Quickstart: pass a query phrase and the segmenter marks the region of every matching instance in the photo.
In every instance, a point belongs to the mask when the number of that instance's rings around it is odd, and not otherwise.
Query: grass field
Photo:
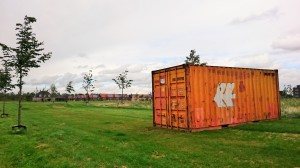
[[[219,130],[188,133],[152,127],[152,111],[150,105],[143,103],[129,103],[122,105],[112,102],[91,102],[88,107],[82,102],[56,103],[45,103],[25,102],[23,106],[22,123],[28,127],[27,132],[22,134],[13,134],[10,127],[17,123],[17,102],[7,102],[7,108],[8,118],[0,118],[0,167],[23,167],[27,168],[56,167],[116,167],[120,168],[131,167],[171,167],[288,167],[300,167],[300,100],[283,100],[283,116],[281,120],[260,122],[251,124],[245,124],[235,127]]]

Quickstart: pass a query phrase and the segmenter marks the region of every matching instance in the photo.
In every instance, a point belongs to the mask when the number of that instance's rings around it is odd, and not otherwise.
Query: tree
[[[24,99],[22,100],[28,101],[32,101],[32,100],[35,95],[35,93],[33,92],[28,92],[23,94]]]
[[[49,90],[44,87],[43,89],[39,91],[40,95],[39,95],[43,102],[48,101],[48,98],[51,98],[51,93],[50,95]]]
[[[55,98],[58,94],[57,88],[56,88],[55,84],[51,84],[50,87],[50,94],[53,104],[55,100]]]
[[[2,109],[3,113],[1,115],[2,119],[3,118],[8,116],[9,115],[5,113],[5,101],[6,93],[11,90],[15,86],[11,84],[11,75],[9,71],[8,72],[9,68],[4,64],[4,70],[0,70],[0,90],[3,94],[3,107]]]
[[[291,85],[284,85],[284,88],[282,92],[281,91],[281,96],[285,98],[292,98],[293,96],[293,90]]]
[[[21,125],[21,121],[22,99],[22,90],[24,83],[23,78],[28,75],[30,69],[40,67],[40,63],[47,61],[51,57],[52,53],[51,52],[47,53],[41,53],[45,49],[41,47],[44,42],[39,42],[36,38],[34,33],[32,32],[32,28],[31,24],[36,22],[36,18],[32,17],[25,16],[23,24],[19,23],[16,24],[16,30],[19,32],[16,34],[17,38],[17,48],[8,47],[7,45],[0,43],[0,46],[4,49],[12,52],[8,61],[8,66],[14,68],[17,78],[18,78],[16,86],[19,88],[18,95],[18,124],[12,127],[13,130],[18,129],[26,129],[26,126]]]
[[[127,75],[128,71],[126,70],[122,73],[118,75],[120,76],[118,76],[114,79],[112,79],[118,86],[122,91],[121,103],[123,103],[123,90],[129,87],[131,87],[131,85],[133,81],[134,80],[127,80]]]
[[[4,48],[2,48],[3,56],[0,56],[0,57],[2,61],[2,65],[4,68],[5,69],[0,69],[0,91],[2,92],[3,96],[3,109],[2,107],[3,114],[2,112],[1,117],[6,117],[9,115],[5,113],[5,103],[6,93],[14,88],[14,85],[12,83],[12,77],[10,73],[11,69],[8,65],[7,62],[7,58],[11,57],[10,56],[10,51]]]
[[[90,92],[91,94],[94,90],[94,88],[93,84],[95,80],[93,79],[92,70],[89,70],[89,72],[85,74],[84,73],[83,88],[85,89],[86,93],[86,104],[88,103],[90,99],[89,94]]]
[[[190,54],[187,58],[186,56],[185,64],[192,65],[197,65],[204,66],[208,64],[206,62],[202,63],[200,63],[200,59],[199,55],[195,55],[196,53],[196,51],[195,50],[191,50],[190,53]]]
[[[69,82],[66,87],[66,92],[69,94],[73,93],[71,92],[75,92],[75,91],[72,85],[72,81],[69,81]],[[68,97],[66,97],[66,103],[68,101]]]

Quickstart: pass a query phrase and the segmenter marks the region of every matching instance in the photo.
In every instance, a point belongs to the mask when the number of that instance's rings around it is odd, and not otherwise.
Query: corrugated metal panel
[[[255,121],[280,118],[279,90],[278,85],[278,74],[277,70],[268,70],[240,68],[217,67],[207,66],[186,66],[182,65],[152,72],[153,84],[153,98],[154,102],[153,109],[153,125],[170,128],[186,129],[192,131],[204,129],[208,129],[219,128],[223,126],[234,125],[241,123]]]

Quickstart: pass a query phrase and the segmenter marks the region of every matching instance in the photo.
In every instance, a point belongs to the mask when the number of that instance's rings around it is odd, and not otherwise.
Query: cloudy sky
[[[200,56],[201,61],[206,62],[210,65],[256,68],[278,69],[280,76],[280,87],[289,84],[293,86],[300,84],[300,0],[228,0],[224,1],[214,0],[117,0],[25,0],[0,0],[0,42],[12,46],[16,46],[15,23],[22,23],[25,15],[36,17],[37,22],[33,24],[33,31],[37,34],[37,39],[44,42],[44,47],[46,52],[52,51],[53,55],[50,60],[43,64],[37,69],[32,69],[25,79],[24,91],[32,91],[36,89],[48,88],[52,82],[57,86],[59,91],[64,92],[67,81],[74,81],[76,93],[83,92],[82,86],[83,74],[91,70],[96,80],[96,93],[120,93],[118,87],[113,83],[112,79],[125,70],[129,71],[128,77],[134,81],[133,86],[124,92],[129,93],[151,93],[151,71],[176,65],[182,64],[191,49],[195,49]]]

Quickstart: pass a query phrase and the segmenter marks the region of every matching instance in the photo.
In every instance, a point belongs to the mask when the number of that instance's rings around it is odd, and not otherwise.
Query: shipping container
[[[263,120],[280,119],[280,105],[278,77],[278,70],[257,69],[228,67],[206,66],[181,65],[173,67],[152,71],[153,105],[153,126],[189,131],[198,131],[210,129],[219,129],[223,127],[228,127],[248,122],[253,122]]]

